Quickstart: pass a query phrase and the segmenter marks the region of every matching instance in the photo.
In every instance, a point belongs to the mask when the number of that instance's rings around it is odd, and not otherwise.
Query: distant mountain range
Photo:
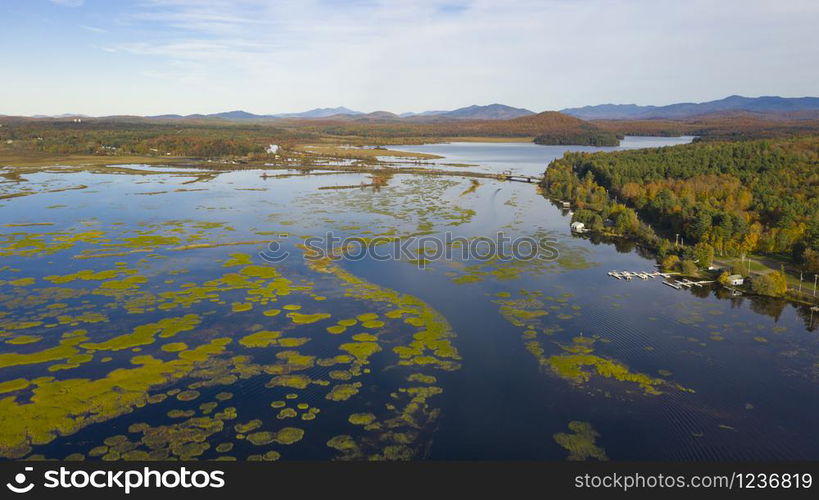
[[[526,109],[512,107],[500,104],[491,104],[486,106],[473,105],[453,110],[445,110],[427,111],[419,113],[404,113],[399,115],[386,111],[378,111],[371,113],[365,113],[349,109],[345,107],[325,108],[318,108],[303,112],[259,115],[239,110],[209,114],[179,115],[172,114],[150,116],[146,118],[163,119],[188,119],[219,118],[231,120],[261,120],[291,118],[320,118],[359,119],[363,121],[386,120],[399,120],[403,118],[416,118],[429,117],[455,119],[488,120],[502,120],[535,114],[531,111]]]
[[[482,120],[503,120],[536,114],[528,109],[510,107],[510,106],[496,103],[482,106],[474,105],[464,107],[449,111],[444,110],[432,111],[427,111],[420,113],[404,113],[399,116],[403,117],[432,116],[448,118]]]
[[[564,109],[559,112],[584,120],[647,120],[656,119],[679,120],[719,115],[723,117],[740,114],[751,115],[760,119],[786,120],[819,119],[819,97],[788,98],[775,96],[749,97],[735,95],[720,100],[698,103],[678,103],[662,106],[644,106],[632,104],[605,104]],[[318,108],[296,113],[256,114],[241,110],[207,114],[193,114],[189,115],[167,114],[133,118],[180,120],[203,120],[214,119],[238,121],[293,119],[316,119],[367,122],[433,122],[467,120],[508,120],[535,115],[531,110],[495,103],[487,105],[473,105],[451,110],[433,110],[421,112],[409,112],[398,115],[388,111],[362,112],[343,107]],[[31,118],[92,118],[78,114],[64,114],[52,116],[37,115]]]
[[[240,110],[208,114],[202,114],[184,115],[172,114],[148,116],[145,118],[170,119],[197,118],[221,118],[231,120],[251,120],[266,119],[289,118],[321,118],[338,115],[359,115],[364,114],[358,111],[351,110],[345,107],[337,107],[335,108],[316,108],[303,112],[259,115]]]
[[[627,120],[650,119],[682,119],[715,113],[738,112],[744,112],[764,114],[783,114],[810,111],[819,111],[819,98],[812,97],[789,98],[774,96],[765,96],[753,98],[734,95],[723,99],[700,103],[679,103],[663,106],[643,106],[632,104],[606,104],[564,109],[560,112],[586,120]]]

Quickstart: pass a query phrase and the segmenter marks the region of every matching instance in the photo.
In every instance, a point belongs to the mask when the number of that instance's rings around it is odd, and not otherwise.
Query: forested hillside
[[[506,120],[450,120],[434,122],[405,120],[397,121],[367,122],[358,120],[320,120],[287,122],[286,126],[333,136],[355,136],[365,138],[398,138],[405,137],[426,138],[475,136],[480,137],[515,137],[526,138],[537,137],[540,144],[578,144],[615,145],[620,144],[615,133],[601,130],[594,125],[571,116],[556,112],[545,112]]]
[[[636,215],[656,228],[669,234],[679,233],[686,243],[710,247],[718,255],[738,255],[744,253],[789,254],[803,269],[819,273],[819,136],[798,139],[702,143],[662,148],[604,153],[570,153],[552,163],[546,173],[544,185],[552,196],[573,200],[580,209],[589,209],[591,224],[601,224],[603,219],[614,216],[621,231],[638,236],[662,249],[668,242],[660,243],[650,230],[641,226]]]

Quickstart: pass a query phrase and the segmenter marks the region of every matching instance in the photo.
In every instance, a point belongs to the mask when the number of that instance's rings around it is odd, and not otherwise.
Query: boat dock
[[[645,272],[640,271],[636,272],[630,271],[611,271],[607,273],[609,276],[619,280],[624,280],[629,281],[636,278],[638,279],[647,280],[653,278],[660,277],[667,278],[671,276],[669,273],[662,273],[657,271]]]
[[[675,289],[688,289],[695,286],[702,286],[714,283],[716,281],[692,281],[686,278],[678,280],[670,280],[671,276],[678,273],[668,273],[656,271],[647,272],[641,271],[609,271],[607,275],[616,279],[630,281],[634,279],[639,279],[646,280],[659,277],[664,279],[661,283]]]

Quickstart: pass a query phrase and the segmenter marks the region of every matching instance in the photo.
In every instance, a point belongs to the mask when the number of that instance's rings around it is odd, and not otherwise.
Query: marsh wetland
[[[424,459],[695,460],[819,459],[819,431],[813,419],[819,409],[819,313],[780,301],[732,296],[715,287],[679,292],[653,280],[625,282],[606,277],[608,269],[651,270],[654,260],[626,241],[606,242],[570,235],[570,217],[528,184],[466,178],[384,173],[376,183],[369,174],[283,171],[262,179],[263,169],[215,171],[133,164],[116,166],[0,168],[0,457],[9,459],[144,460],[419,460]],[[554,260],[447,260],[305,259],[304,238],[331,233],[344,237],[395,239],[448,232],[469,239],[497,233],[554,238],[560,257]],[[503,144],[408,146],[406,150],[444,156],[440,162],[475,164],[475,171],[518,162],[502,158],[512,145]],[[260,256],[273,242],[290,257],[272,264]]]

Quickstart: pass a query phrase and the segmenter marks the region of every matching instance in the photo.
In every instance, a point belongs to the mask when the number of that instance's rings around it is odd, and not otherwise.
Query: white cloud
[[[67,7],[78,7],[82,6],[85,2],[85,0],[49,0],[54,4]]]
[[[307,106],[343,104],[365,108],[416,109],[498,101],[541,109],[611,100],[661,103],[697,95],[708,98],[736,92],[753,92],[764,87],[747,84],[752,73],[760,81],[759,64],[774,52],[793,59],[797,52],[816,52],[819,39],[807,19],[816,20],[817,7],[805,2],[798,16],[793,5],[772,6],[769,2],[644,1],[610,2],[604,0],[570,1],[509,1],[470,0],[456,4],[434,0],[329,2],[325,0],[273,1],[256,0],[148,0],[133,19],[163,27],[162,36],[117,45],[118,51],[167,60],[163,68],[152,73],[174,80],[195,82],[224,95],[241,85],[243,95],[257,95],[257,102],[292,110]]]
[[[606,102],[649,104],[715,99],[731,94],[815,95],[815,82],[819,80],[819,2],[804,0],[772,3],[764,0],[689,0],[638,0],[613,2],[609,0],[207,0],[139,0],[112,16],[106,44],[107,64],[122,64],[123,72],[103,71],[112,107],[131,106],[130,113],[149,106],[158,112],[203,112],[242,108],[257,112],[283,112],[315,107],[343,105],[364,110],[418,111],[497,102],[540,110]],[[92,87],[98,80],[90,66],[86,75]],[[99,94],[100,107],[106,94]]]
[[[81,28],[87,31],[95,33],[108,33],[108,30],[101,28],[92,26],[82,25]]]

